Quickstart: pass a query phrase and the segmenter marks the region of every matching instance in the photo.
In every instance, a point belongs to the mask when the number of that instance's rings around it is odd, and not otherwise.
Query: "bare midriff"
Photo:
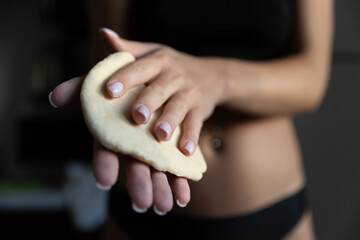
[[[268,117],[250,117],[222,109],[217,109],[210,119],[204,123],[199,141],[199,145],[207,163],[207,171],[199,182],[189,181],[191,192],[191,201],[185,208],[175,207],[172,211],[178,214],[205,217],[229,217],[247,214],[266,207],[295,193],[303,187],[305,182],[301,155],[292,119],[286,116]],[[124,188],[125,174],[121,172],[119,185]]]
[[[299,191],[303,186],[305,181],[300,152],[294,127],[291,118],[284,116],[273,117],[251,118],[225,111],[217,111],[210,120],[205,123],[199,141],[199,145],[207,162],[208,168],[202,179],[198,182],[190,181],[191,195],[191,202],[183,209],[173,209],[181,214],[187,214],[208,217],[225,217],[246,214],[268,206]]]

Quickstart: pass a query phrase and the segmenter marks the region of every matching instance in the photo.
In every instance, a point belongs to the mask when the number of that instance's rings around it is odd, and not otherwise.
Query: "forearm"
[[[303,113],[313,110],[320,104],[325,92],[328,80],[328,74],[330,67],[333,32],[333,0],[297,0],[297,13],[298,19],[294,28],[294,39],[298,46],[295,53],[289,56],[269,61],[255,62],[240,60],[213,59],[216,63],[219,75],[220,82],[224,87],[224,98],[220,100],[222,104],[238,110],[257,115],[287,114],[286,115]]]
[[[256,115],[291,114],[297,114],[307,112],[313,110],[320,104],[326,88],[328,76],[328,63],[324,63],[320,66],[314,63],[309,56],[301,54],[287,57],[280,59],[262,62],[254,62],[232,59],[218,59],[214,60],[218,69],[221,74],[218,74],[219,80],[223,87],[224,94],[220,104],[236,110]]]

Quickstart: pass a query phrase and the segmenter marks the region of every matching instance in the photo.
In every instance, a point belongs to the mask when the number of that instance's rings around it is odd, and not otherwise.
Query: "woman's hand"
[[[160,141],[165,141],[170,139],[175,128],[181,124],[182,128],[182,135],[179,146],[180,150],[186,155],[190,155],[195,151],[203,121],[210,116],[216,105],[221,99],[223,88],[218,82],[220,78],[214,69],[215,60],[197,58],[177,51],[169,47],[158,44],[137,42],[125,40],[120,38],[112,31],[108,29],[102,29],[101,32],[107,40],[116,51],[127,51],[131,53],[136,57],[136,61],[122,68],[111,77],[106,84],[108,93],[114,98],[121,97],[128,89],[144,83],[146,87],[135,101],[131,112],[136,123],[140,124],[144,124],[148,122],[152,113],[164,105],[163,112],[155,124],[154,131],[156,138]]]
[[[164,172],[160,172],[151,168],[146,164],[128,156],[124,162],[125,166],[127,189],[133,202],[133,209],[140,213],[144,212],[153,205],[155,213],[162,215],[171,210],[173,206],[173,194],[178,205],[184,207],[190,200],[190,191],[187,179],[174,176],[170,176],[169,180]],[[102,189],[107,190],[116,183],[118,177],[119,167],[118,154],[106,148],[96,141],[94,141],[93,168],[94,175],[99,187]],[[49,98],[50,103],[55,107],[67,108],[72,107],[79,106],[80,102],[80,92],[84,77],[78,77],[67,81],[59,85],[50,93]]]
[[[180,150],[187,155],[191,155],[196,148],[203,121],[211,114],[221,95],[221,88],[216,82],[216,75],[212,74],[211,64],[178,52],[168,47],[157,44],[128,41],[120,38],[112,30],[102,28],[101,33],[114,51],[128,51],[136,57],[137,61],[124,67],[112,76],[106,84],[109,94],[113,97],[119,97],[129,88],[142,84],[147,85],[133,105],[133,118],[139,124],[146,124],[152,113],[164,105],[164,110],[155,125],[154,133],[159,141],[165,141],[170,139],[174,129],[182,123],[183,132],[179,146]],[[171,210],[173,206],[173,193],[178,206],[185,206],[190,200],[190,190],[187,180],[183,178],[172,176],[168,179],[166,174],[155,170],[144,163],[130,157],[125,162],[127,189],[132,200],[134,211],[143,212],[153,205],[156,212],[161,215]],[[95,141],[94,146],[93,165],[94,175],[99,185],[106,189],[116,183],[119,167],[117,153],[105,148],[99,143]],[[68,107],[79,105],[79,96],[83,78],[79,77],[65,82],[56,87],[49,97],[51,103],[58,107]]]

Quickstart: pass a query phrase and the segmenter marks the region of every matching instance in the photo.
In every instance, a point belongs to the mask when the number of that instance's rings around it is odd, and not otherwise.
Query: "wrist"
[[[214,89],[213,94],[213,98],[214,104],[215,106],[224,104],[227,100],[227,96],[229,80],[227,74],[227,61],[221,58],[213,57],[207,57],[204,59],[206,63],[205,69],[207,69],[212,86],[212,89]]]
[[[227,106],[232,107],[236,106],[242,108],[241,106],[251,104],[252,100],[259,94],[259,74],[256,68],[256,64],[247,61],[236,59],[224,59],[220,65],[222,70],[219,76],[221,80],[222,90],[222,95],[219,104]]]

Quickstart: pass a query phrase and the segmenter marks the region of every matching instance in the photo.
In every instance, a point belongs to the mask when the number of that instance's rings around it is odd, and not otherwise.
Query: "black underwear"
[[[131,201],[127,193],[123,190],[114,187],[111,191],[110,198],[110,214],[127,234],[134,239],[213,239],[225,240],[229,239],[254,240],[277,240],[283,238],[296,224],[300,219],[308,206],[305,189],[303,189],[295,194],[256,212],[244,215],[226,218],[207,218],[180,216],[170,212],[163,216],[157,216],[150,208],[145,214],[139,214],[133,211],[131,207]]]

